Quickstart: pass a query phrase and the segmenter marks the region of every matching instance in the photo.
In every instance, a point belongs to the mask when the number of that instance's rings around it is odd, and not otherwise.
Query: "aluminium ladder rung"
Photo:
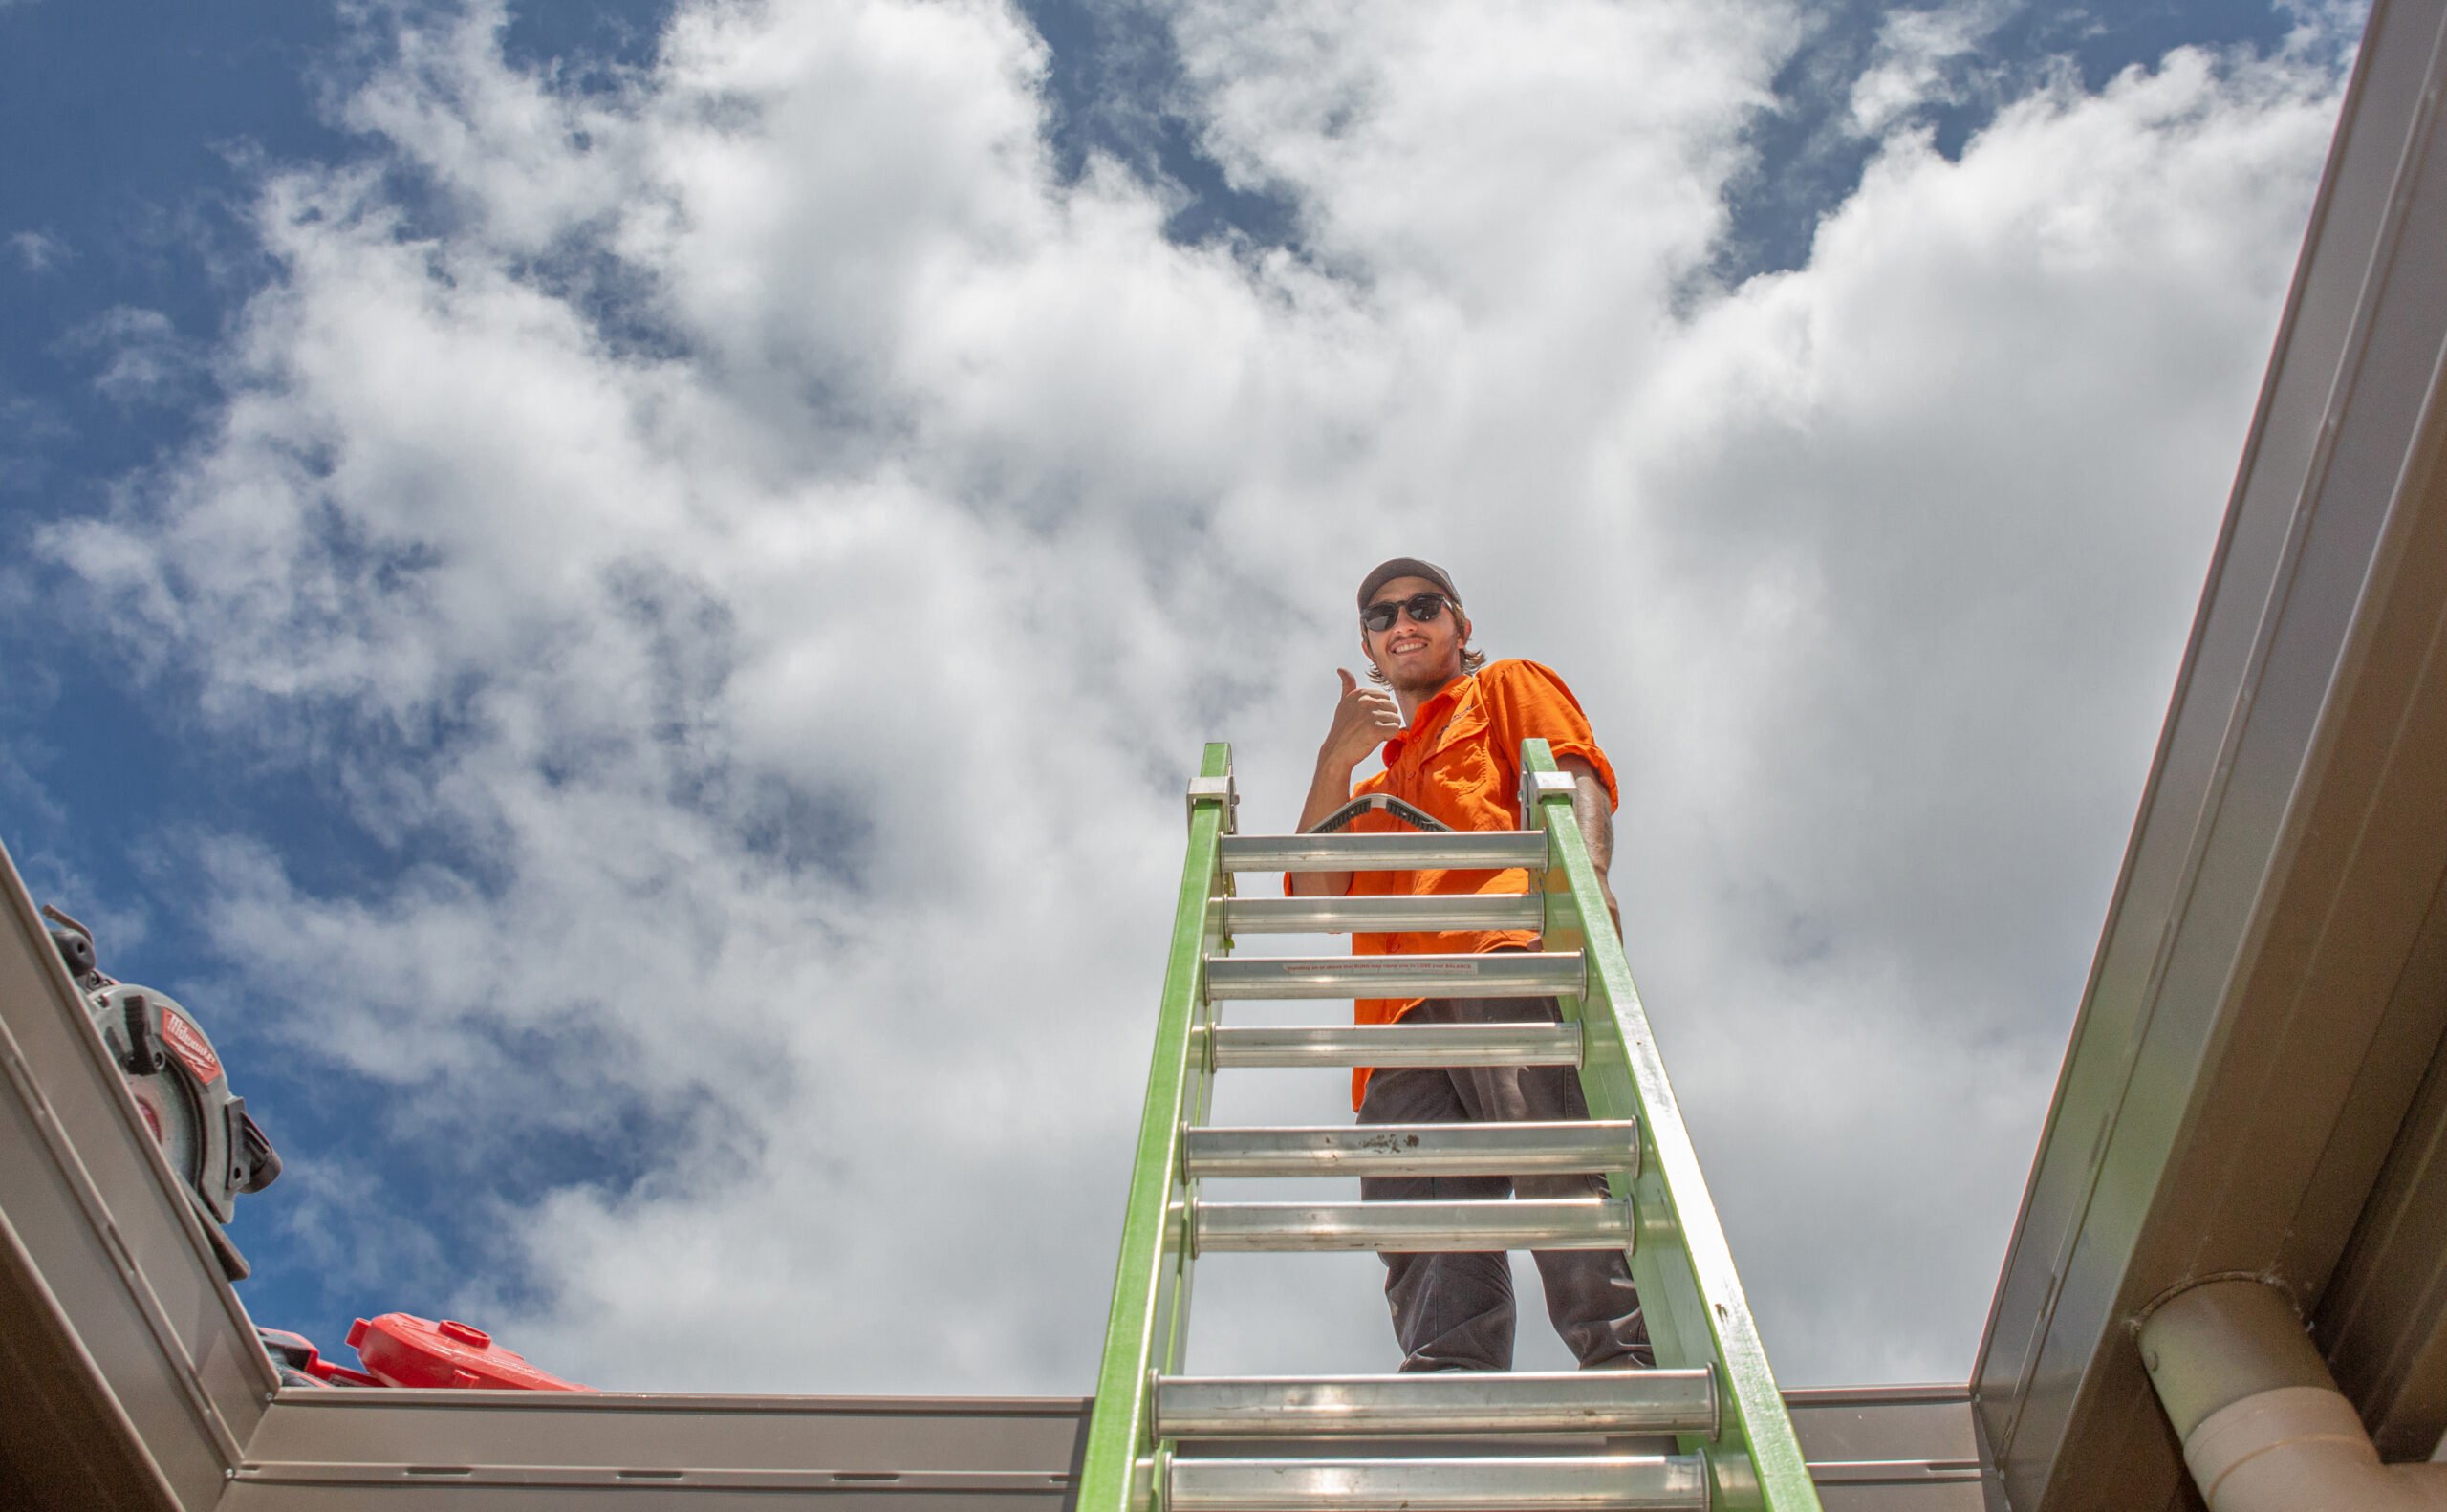
[[[1344,1125],[1310,1127],[1195,1127],[1185,1130],[1184,1174],[1191,1178],[1326,1177],[1527,1176],[1619,1171],[1636,1174],[1638,1156],[1636,1121],[1605,1121]]]
[[[1221,838],[1220,861],[1224,872],[1310,872],[1545,869],[1548,863],[1548,840],[1542,831],[1417,832],[1404,832],[1279,835],[1226,835]]]
[[[1172,1512],[1704,1512],[1709,1505],[1708,1473],[1700,1457],[1623,1455],[1404,1459],[1217,1458],[1176,1457],[1170,1462],[1164,1504]]]
[[[1507,1066],[1577,1066],[1582,1055],[1582,1033],[1579,1025],[1526,1022],[1513,1024],[1265,1026],[1220,1026],[1209,1031],[1216,1068],[1318,1068],[1365,1066],[1378,1069]]]
[[[1542,930],[1547,894],[1400,895],[1347,896],[1226,897],[1223,905],[1224,934],[1306,933],[1318,934],[1483,930]]]
[[[1468,1200],[1193,1203],[1189,1211],[1195,1249],[1203,1252],[1309,1252],[1355,1251],[1430,1252],[1632,1248],[1633,1227],[1630,1201],[1618,1197]]]
[[[1402,954],[1376,956],[1246,957],[1210,956],[1206,962],[1206,987],[1209,1000],[1346,998],[1525,998],[1583,994],[1586,983],[1585,959],[1580,951],[1498,951],[1473,954]]]
[[[1718,1414],[1713,1373],[1705,1368],[1546,1372],[1437,1372],[1396,1374],[1286,1377],[1158,1377],[1153,1390],[1154,1434],[1159,1437],[1283,1437],[1572,1433],[1717,1435]]]

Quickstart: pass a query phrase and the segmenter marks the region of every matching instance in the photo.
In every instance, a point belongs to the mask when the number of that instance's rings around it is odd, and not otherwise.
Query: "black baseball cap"
[[[1399,577],[1419,577],[1434,583],[1448,600],[1458,604],[1461,600],[1450,577],[1443,569],[1424,560],[1408,557],[1396,557],[1379,564],[1364,577],[1358,591],[1357,603],[1362,611],[1368,607],[1375,593],[1387,582]]]

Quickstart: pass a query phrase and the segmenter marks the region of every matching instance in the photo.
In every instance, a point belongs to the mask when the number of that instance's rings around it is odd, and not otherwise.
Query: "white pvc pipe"
[[[2336,1389],[2283,1294],[2260,1282],[2228,1280],[2204,1284],[2165,1302],[2144,1323],[2140,1340],[2144,1360],[2183,1442],[2186,1463],[2212,1512],[2447,1512],[2447,1463],[2383,1465],[2355,1409]]]
[[[2332,1388],[2306,1386],[2275,1389],[2244,1398],[2206,1417],[2185,1441],[2185,1459],[2212,1512],[2430,1512],[2447,1505],[2447,1465],[2383,1466],[2352,1405]]]

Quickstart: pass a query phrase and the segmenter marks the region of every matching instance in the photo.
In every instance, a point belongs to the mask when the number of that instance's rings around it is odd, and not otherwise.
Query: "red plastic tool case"
[[[355,1322],[347,1337],[367,1372],[389,1386],[403,1388],[588,1391],[592,1389],[565,1381],[530,1365],[521,1355],[494,1345],[488,1334],[469,1325],[451,1320],[433,1321],[400,1311]]]

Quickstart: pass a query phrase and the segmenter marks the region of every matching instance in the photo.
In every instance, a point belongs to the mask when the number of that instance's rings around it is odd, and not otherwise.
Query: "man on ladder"
[[[1615,776],[1570,691],[1551,670],[1525,659],[1491,662],[1468,645],[1472,628],[1449,575],[1432,563],[1397,556],[1369,572],[1358,589],[1362,650],[1381,689],[1362,687],[1348,669],[1300,822],[1307,832],[1356,798],[1378,793],[1405,802],[1455,831],[1515,829],[1521,742],[1543,737],[1578,787],[1573,807],[1602,885],[1612,850]],[[1507,1255],[1476,1253],[1385,1253],[1387,1295],[1406,1371],[1510,1369],[1516,1310]],[[1589,1117],[1576,1071],[1569,1067],[1355,1070],[1353,1100],[1361,1124],[1579,1120]],[[1535,1253],[1552,1324],[1584,1368],[1640,1368],[1654,1363],[1636,1292],[1620,1250],[1559,1250]],[[1521,870],[1288,874],[1287,888],[1295,895],[1521,893],[1529,883]],[[1579,1197],[1606,1192],[1602,1176],[1365,1177],[1361,1196],[1371,1200]],[[1358,1023],[1460,1024],[1560,1020],[1555,999],[1359,1000]],[[1473,953],[1537,948],[1533,930],[1353,935],[1353,954]],[[1381,744],[1385,770],[1353,785],[1353,769]],[[1355,829],[1396,829],[1394,818],[1372,812],[1353,820]],[[1608,888],[1605,900],[1619,928],[1619,910]]]

